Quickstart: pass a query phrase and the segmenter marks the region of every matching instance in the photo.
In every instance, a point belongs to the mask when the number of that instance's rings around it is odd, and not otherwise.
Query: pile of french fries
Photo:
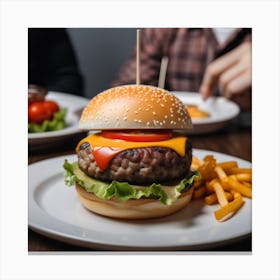
[[[200,179],[195,182],[195,187],[193,195],[193,199],[203,199],[207,205],[219,204],[220,205],[219,209],[214,212],[215,217],[217,221],[223,221],[227,220],[237,213],[244,203],[244,197],[252,199],[252,168],[239,168],[237,161],[217,162],[213,155],[208,155],[201,160],[194,156],[192,162],[191,169],[199,171],[201,176]]]

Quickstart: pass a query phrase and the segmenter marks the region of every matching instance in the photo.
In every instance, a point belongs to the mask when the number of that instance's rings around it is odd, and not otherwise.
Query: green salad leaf
[[[199,172],[192,172],[185,178],[180,181],[173,184],[167,185],[158,184],[154,183],[148,186],[142,186],[132,185],[126,182],[119,182],[115,181],[109,182],[104,182],[90,177],[81,170],[78,166],[78,162],[69,163],[66,159],[63,166],[65,171],[64,176],[66,185],[71,186],[75,185],[76,183],[83,187],[88,193],[94,193],[98,197],[102,199],[110,199],[113,197],[117,198],[119,201],[124,202],[130,199],[139,199],[142,197],[149,197],[158,198],[162,203],[166,205],[170,205],[176,201],[180,195],[183,190],[185,191],[191,187],[194,181],[200,177]]]
[[[28,132],[30,133],[43,132],[60,130],[64,128],[65,128],[66,124],[65,123],[65,118],[67,111],[67,109],[65,108],[61,108],[59,111],[55,112],[52,120],[46,120],[41,124],[32,123],[28,123]]]

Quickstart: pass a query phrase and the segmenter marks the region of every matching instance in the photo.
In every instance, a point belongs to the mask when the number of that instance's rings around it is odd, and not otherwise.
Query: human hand
[[[207,99],[209,96],[213,95],[215,88],[218,86],[221,95],[225,97],[234,101],[240,105],[241,109],[246,110],[250,109],[251,105],[251,90],[252,80],[251,59],[252,51],[251,47],[251,43],[246,42],[242,44],[233,50],[226,54],[218,58],[209,64],[205,72],[203,80],[200,88],[200,92],[203,99]]]

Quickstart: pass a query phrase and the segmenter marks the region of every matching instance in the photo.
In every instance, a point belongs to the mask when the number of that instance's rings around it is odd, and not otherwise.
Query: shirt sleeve
[[[174,29],[166,28],[151,28],[147,29],[143,29],[141,33],[140,48],[140,83],[145,84],[157,86],[158,82],[159,75],[162,57],[168,53],[168,48]],[[121,68],[115,80],[113,81],[112,86],[115,86],[127,84],[136,84],[136,45],[130,55],[128,60],[124,64]]]
[[[58,91],[80,95],[83,93],[83,78],[80,72],[75,53],[68,34],[65,29],[57,28],[33,28],[29,29],[29,36],[28,40],[29,44],[28,53],[29,51],[28,62],[29,63],[28,78],[29,84],[36,84],[45,87],[50,91]]]

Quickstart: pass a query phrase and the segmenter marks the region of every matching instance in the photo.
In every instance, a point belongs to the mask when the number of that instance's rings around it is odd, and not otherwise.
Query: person
[[[251,105],[252,71],[251,72],[252,33],[250,28],[148,28],[142,30],[140,44],[140,69],[141,83],[157,86],[158,82],[162,57],[168,57],[168,64],[165,83],[165,89],[172,91],[183,91],[200,92],[203,99],[207,99],[210,95],[221,95],[238,103],[242,111],[251,111]],[[122,67],[116,78],[112,84],[114,86],[135,83],[136,71],[136,47],[132,52],[129,58]]]
[[[83,78],[80,72],[74,50],[67,32],[64,28],[28,28],[28,83],[32,89],[37,86],[45,89],[48,91],[55,91],[78,95],[83,95]]]

